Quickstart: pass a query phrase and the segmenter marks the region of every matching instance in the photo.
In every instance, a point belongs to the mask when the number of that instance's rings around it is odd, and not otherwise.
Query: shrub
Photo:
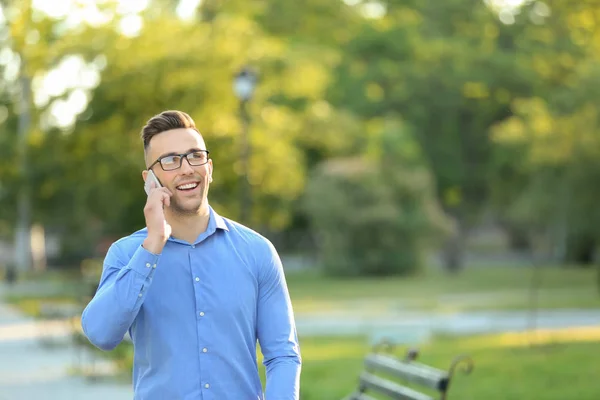
[[[308,183],[305,201],[306,211],[317,239],[324,268],[330,274],[340,276],[370,275],[374,276],[395,275],[409,275],[421,268],[425,246],[450,229],[449,221],[436,203],[431,176],[424,166],[404,165],[384,157],[381,161],[376,162],[361,158],[331,160],[318,167]]]

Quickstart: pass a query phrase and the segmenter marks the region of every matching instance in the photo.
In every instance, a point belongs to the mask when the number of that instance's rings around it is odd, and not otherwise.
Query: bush
[[[393,165],[386,165],[385,159],[381,162],[370,162],[362,158],[332,160],[318,167],[307,187],[305,204],[314,232],[317,236],[324,268],[330,274],[338,276],[382,275],[408,275],[417,271],[422,264],[423,252],[429,241],[450,230],[449,222],[436,204],[431,176],[424,167]]]
[[[390,118],[370,121],[365,127],[365,134],[361,148],[365,153],[359,157],[329,160],[316,168],[309,180],[305,197],[306,212],[320,247],[320,255],[327,273],[338,276],[383,275],[409,275],[415,273],[422,265],[424,252],[427,247],[451,232],[452,228],[451,221],[442,211],[436,199],[433,179],[420,147],[409,127],[399,119]]]

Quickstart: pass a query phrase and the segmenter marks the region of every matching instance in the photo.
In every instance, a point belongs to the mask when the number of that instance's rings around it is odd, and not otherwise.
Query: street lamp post
[[[239,109],[242,126],[242,133],[241,156],[243,173],[241,177],[240,186],[241,223],[248,224],[251,210],[251,187],[249,179],[249,163],[251,152],[251,147],[249,137],[250,116],[247,107],[248,103],[252,98],[256,84],[257,77],[253,70],[248,67],[243,67],[235,76],[233,84],[234,92],[239,101]]]
[[[6,278],[10,281],[16,279],[17,272],[21,273],[25,272],[31,268],[32,257],[31,248],[31,214],[30,183],[27,159],[27,143],[31,121],[30,99],[31,93],[31,81],[25,72],[25,62],[23,58],[21,62],[20,80],[21,88],[20,111],[18,122],[18,141],[19,169],[22,181],[18,193],[17,221],[15,235],[15,265],[10,267]]]

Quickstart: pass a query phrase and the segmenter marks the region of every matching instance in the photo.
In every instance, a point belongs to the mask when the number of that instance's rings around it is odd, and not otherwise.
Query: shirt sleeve
[[[299,394],[301,363],[301,357],[292,306],[281,261],[273,245],[267,240],[267,245],[259,265],[259,296],[257,318],[257,331],[260,347],[264,358],[263,362],[266,368],[266,400],[299,400]]]
[[[121,251],[117,245],[113,244],[105,257],[102,274],[97,291],[93,298],[83,311],[81,323],[85,336],[97,347],[106,351],[114,349],[122,340],[138,314],[148,288],[151,284],[153,275],[161,255],[151,253],[140,245],[130,259]]]

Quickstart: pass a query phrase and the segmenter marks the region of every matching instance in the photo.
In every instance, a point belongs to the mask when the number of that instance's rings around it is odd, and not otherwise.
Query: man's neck
[[[182,214],[171,212],[167,212],[165,216],[167,222],[171,225],[172,231],[172,236],[176,238],[193,244],[197,238],[201,233],[205,232],[208,226],[210,215],[208,205],[204,205],[196,214]]]

